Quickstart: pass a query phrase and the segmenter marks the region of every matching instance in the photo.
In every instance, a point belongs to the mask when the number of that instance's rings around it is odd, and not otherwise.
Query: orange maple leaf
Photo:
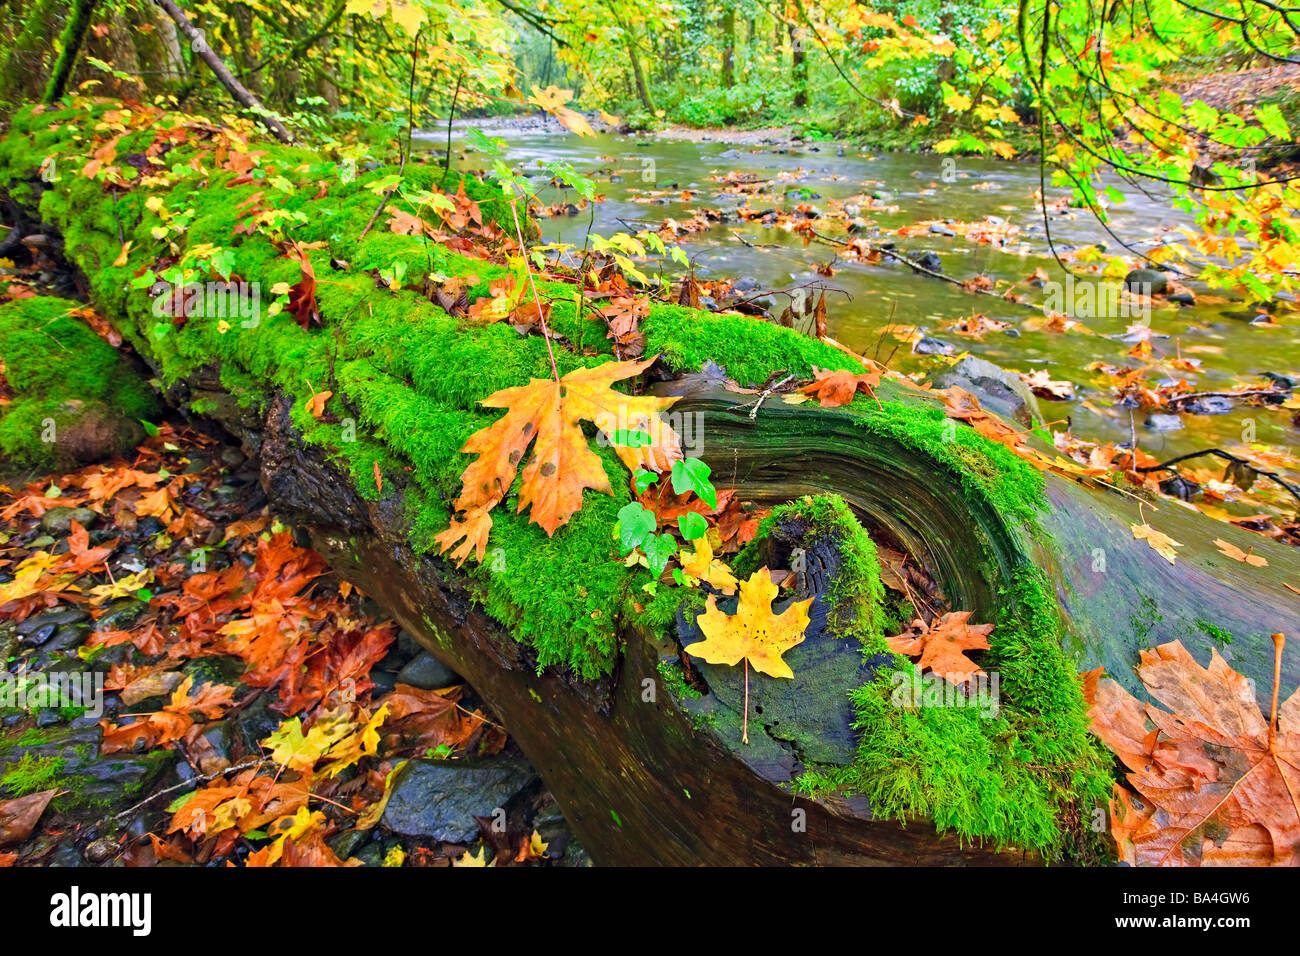
[[[1101,680],[1101,669],[1083,675],[1092,729],[1131,771],[1126,776],[1140,797],[1133,798],[1119,786],[1111,807],[1112,831],[1122,858],[1132,865],[1177,866],[1224,865],[1300,865],[1300,689],[1278,708],[1278,691],[1284,635],[1275,633],[1274,689],[1270,719],[1264,719],[1250,684],[1212,648],[1209,668],[1202,668],[1178,640],[1143,651],[1137,673],[1153,698],[1169,710],[1140,702],[1113,680]]]
[[[881,373],[877,371],[856,375],[849,371],[841,370],[819,369],[813,365],[814,381],[798,389],[800,393],[807,394],[817,398],[821,407],[835,407],[849,404],[858,391],[871,396],[875,387],[879,385]]]
[[[507,495],[530,444],[534,452],[523,470],[517,511],[531,507],[530,519],[551,535],[582,507],[582,494],[586,488],[613,494],[600,457],[592,451],[579,423],[589,420],[616,442],[620,432],[638,433],[638,446],[615,444],[614,448],[627,467],[663,472],[683,457],[679,435],[657,415],[676,401],[676,397],[630,396],[610,388],[613,382],[639,374],[658,356],[639,362],[607,362],[597,367],[575,369],[560,380],[532,379],[528,385],[504,389],[481,401],[484,406],[508,409],[504,418],[472,435],[459,451],[479,456],[462,474],[462,491],[454,506],[465,516],[436,537],[442,553],[461,541],[451,554],[460,563],[473,551],[482,562],[492,522],[488,512]]]
[[[965,655],[965,651],[990,648],[987,637],[993,629],[992,624],[974,626],[967,624],[971,611],[945,613],[939,620],[928,625],[918,618],[901,634],[887,638],[890,651],[910,656],[920,655],[919,667],[923,670],[928,669],[955,685],[967,684],[972,677],[986,673]]]

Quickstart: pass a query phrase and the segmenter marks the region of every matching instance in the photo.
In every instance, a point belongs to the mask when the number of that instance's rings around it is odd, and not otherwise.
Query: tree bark
[[[60,51],[45,91],[43,102],[49,104],[59,99],[65,92],[87,33],[97,0],[74,0],[60,40]]]
[[[791,61],[791,74],[795,89],[793,104],[794,108],[799,109],[807,108],[807,73],[806,54],[804,48],[803,31],[793,23],[789,23],[788,28],[792,50]]]
[[[172,0],[154,0],[172,19],[180,32],[191,44],[192,49],[208,66],[237,102],[255,113],[260,121],[282,142],[291,143],[293,139],[289,132],[277,118],[268,112],[257,99],[235,77],[207,43],[202,32],[188,18]]]
[[[723,88],[730,89],[735,85],[734,59],[735,55],[735,7],[729,6],[723,11],[721,31],[723,47],[721,69],[721,81]]]

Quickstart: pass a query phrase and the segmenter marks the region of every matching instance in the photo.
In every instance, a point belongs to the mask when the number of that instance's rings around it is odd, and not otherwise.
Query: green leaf
[[[1288,142],[1291,138],[1289,127],[1278,105],[1273,102],[1254,109],[1255,116],[1270,136]]]
[[[696,495],[708,504],[711,510],[715,510],[717,506],[717,492],[709,478],[712,469],[700,458],[688,458],[673,463],[671,474],[672,490],[679,495],[692,490]]]
[[[648,470],[638,468],[633,474],[636,491],[638,495],[644,494],[646,490],[658,480],[658,475]]]
[[[610,440],[613,445],[635,448],[646,447],[654,443],[650,434],[642,430],[620,429],[615,430],[611,435]]]
[[[142,425],[147,434],[151,437],[156,437],[161,433],[157,426],[146,420],[140,419]]]
[[[176,813],[188,803],[197,793],[197,789],[180,796],[171,802],[166,808],[166,813]]]
[[[678,546],[676,540],[669,534],[652,534],[647,536],[641,544],[642,551],[645,555],[651,571],[655,578],[659,577],[665,569],[668,561],[676,554]]]
[[[618,511],[618,528],[621,553],[626,555],[641,544],[656,528],[656,520],[654,512],[648,510],[639,502],[631,502]]]
[[[701,537],[707,532],[708,522],[703,516],[696,512],[686,512],[677,519],[683,538],[688,541],[692,541]]]

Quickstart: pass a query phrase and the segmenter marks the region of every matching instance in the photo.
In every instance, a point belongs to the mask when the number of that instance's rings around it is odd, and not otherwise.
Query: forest
[[[0,869],[114,868],[121,874],[188,868],[986,867],[1017,871],[1300,866],[1300,8],[1259,0],[113,0],[5,0],[0,18]],[[105,911],[61,877],[52,926],[107,926]],[[1224,900],[1192,919],[1245,919]]]

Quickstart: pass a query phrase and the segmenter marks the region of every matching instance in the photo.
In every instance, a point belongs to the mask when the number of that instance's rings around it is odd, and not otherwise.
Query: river
[[[766,291],[814,282],[832,290],[827,296],[829,334],[856,351],[884,359],[905,372],[934,371],[952,360],[913,352],[902,330],[916,326],[925,336],[1019,372],[1047,371],[1051,379],[1074,383],[1072,401],[1039,401],[1047,420],[1071,421],[1075,434],[1088,440],[1126,442],[1135,424],[1139,446],[1160,459],[1210,446],[1229,448],[1295,475],[1289,456],[1300,449],[1300,429],[1291,423],[1292,411],[1237,404],[1224,415],[1182,415],[1182,429],[1148,426],[1149,410],[1130,408],[1117,401],[1115,379],[1090,366],[1151,367],[1145,376],[1152,384],[1185,379],[1198,391],[1222,390],[1270,372],[1300,378],[1300,332],[1293,323],[1251,324],[1259,310],[1189,282],[1199,299],[1193,306],[1157,302],[1150,314],[1152,358],[1146,363],[1130,356],[1132,315],[1084,316],[1066,333],[1047,330],[1042,312],[992,296],[979,296],[885,258],[875,263],[838,259],[835,247],[805,240],[787,227],[730,219],[680,239],[699,279],[739,278]],[[718,181],[729,174],[769,181],[766,192],[748,197],[752,208],[791,211],[802,202],[829,213],[837,203],[858,205],[870,242],[893,242],[911,258],[935,252],[948,276],[1018,282],[1016,291],[1041,304],[1045,290],[1026,281],[1040,268],[1063,286],[1067,278],[1048,249],[1037,201],[1039,174],[1037,164],[964,157],[880,152],[826,142],[746,144],[643,134],[578,137],[551,123],[493,128],[483,121],[467,123],[506,140],[508,161],[534,178],[543,205],[577,201],[573,191],[552,186],[538,163],[564,161],[594,180],[602,199],[594,209],[540,219],[545,241],[582,247],[588,230],[603,236],[656,226],[668,217],[684,222],[701,210],[733,211],[745,200]],[[1125,190],[1127,199],[1108,208],[1110,228],[1128,244],[1147,249],[1192,221],[1158,190]],[[1058,252],[1100,243],[1113,252],[1123,250],[1090,213],[1055,202],[1068,194],[1049,185],[1050,230]],[[902,238],[897,229],[924,220],[982,221],[989,217],[1003,246],[928,231]],[[976,336],[956,334],[950,326],[977,313],[1008,325]],[[465,169],[484,168],[484,158],[466,149],[459,123],[452,143]],[[446,131],[421,137],[427,148],[442,151]],[[1194,371],[1168,364],[1180,357],[1200,366]],[[817,275],[818,264],[832,264],[833,276]],[[845,230],[828,224],[823,231],[842,238]],[[677,274],[682,267],[665,261],[664,273]]]

